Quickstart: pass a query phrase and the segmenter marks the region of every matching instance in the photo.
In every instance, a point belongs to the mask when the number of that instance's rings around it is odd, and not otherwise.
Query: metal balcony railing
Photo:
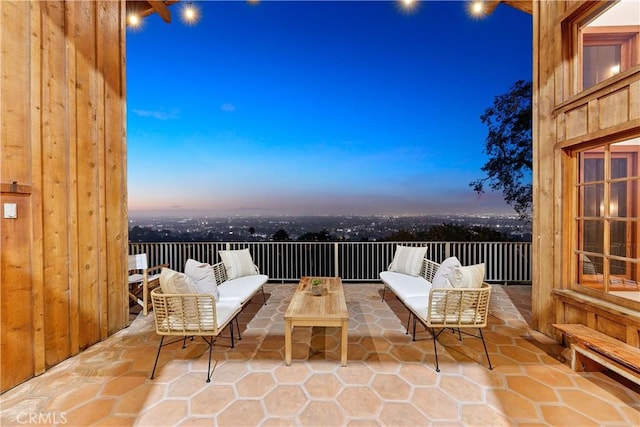
[[[150,265],[167,264],[174,270],[182,271],[187,259],[191,258],[212,264],[221,261],[217,251],[248,248],[261,273],[269,276],[270,281],[296,281],[303,276],[340,276],[343,281],[364,282],[379,281],[379,273],[387,269],[392,260],[397,245],[424,246],[428,247],[426,257],[439,263],[450,256],[456,256],[464,266],[485,262],[485,280],[489,282],[504,283],[531,283],[531,242],[525,242],[170,242],[159,242],[137,243],[129,242],[129,254],[147,253]]]

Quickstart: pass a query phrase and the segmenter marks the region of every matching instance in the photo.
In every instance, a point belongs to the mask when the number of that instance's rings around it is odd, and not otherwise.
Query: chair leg
[[[431,330],[431,331],[433,338],[434,348],[435,360],[436,368],[436,372],[440,372],[438,359],[437,350],[437,336],[433,327]]]
[[[156,358],[154,364],[153,369],[151,374],[150,379],[154,379],[154,375],[156,368],[159,356],[163,344],[164,336],[165,338],[164,334],[161,338],[160,344],[159,344]]]
[[[262,292],[264,303],[265,306],[267,302],[265,293],[264,289],[264,285],[262,288]]]
[[[210,337],[210,341],[205,340],[209,346],[209,356],[207,373],[207,377],[206,382],[210,384],[211,378],[211,373],[212,375],[211,367],[212,349],[214,344],[214,340],[213,337]]]
[[[481,328],[477,329],[479,330],[480,337],[482,341],[485,353],[486,354],[489,366],[490,371],[491,370],[493,369],[489,356],[484,338],[482,332]]]
[[[387,285],[385,284],[383,288],[382,298],[382,302],[384,302],[384,299]]]
[[[416,334],[417,318],[414,314],[413,316],[413,336],[412,340],[415,341],[416,341]]]
[[[233,319],[229,324],[230,328],[231,340],[231,348],[234,348],[234,338],[233,323]]]
[[[239,326],[239,322],[237,316],[235,318],[237,333],[238,331],[238,340],[242,340],[241,334]]]
[[[412,312],[410,311],[408,311],[408,316],[406,328],[406,334],[409,334],[409,326],[412,315]]]
[[[145,275],[145,279],[143,282],[143,312],[144,316],[148,316],[148,284]]]

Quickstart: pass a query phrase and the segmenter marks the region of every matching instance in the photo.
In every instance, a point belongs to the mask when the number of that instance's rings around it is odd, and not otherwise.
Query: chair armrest
[[[433,283],[434,276],[440,266],[440,264],[430,260],[424,257],[420,272],[421,276],[431,283]]]
[[[430,290],[427,317],[427,326],[432,327],[472,327],[476,328],[485,327],[487,323],[491,286],[484,282],[480,288],[438,288]]]
[[[223,262],[220,262],[213,265],[212,266],[216,283],[218,286],[228,280],[226,269]]]
[[[209,294],[166,294],[162,292],[161,288],[157,288],[151,291],[151,296],[157,334],[172,335],[183,335],[187,332],[196,335],[201,334],[210,335],[218,333],[216,306],[215,298]]]
[[[160,264],[155,266],[149,267],[145,270],[148,272],[157,270],[161,270],[163,268],[169,268],[169,264]]]

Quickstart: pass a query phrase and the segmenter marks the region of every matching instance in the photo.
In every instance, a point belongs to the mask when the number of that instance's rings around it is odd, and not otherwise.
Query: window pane
[[[604,215],[604,184],[594,184],[592,185],[586,185],[580,188],[580,200],[581,216],[586,217],[599,217]]]
[[[621,56],[621,45],[612,45],[610,46],[585,46],[583,52],[583,76],[584,88],[590,87],[620,72]]]
[[[601,150],[591,150],[580,153],[580,163],[581,167],[580,174],[580,181],[585,183],[604,180],[604,151],[600,149]]]
[[[602,254],[603,253],[604,222],[599,220],[584,220],[583,232],[580,243],[581,247],[580,249],[584,251],[598,253]]]
[[[596,256],[589,256],[582,254],[579,258],[579,268],[578,281],[581,285],[596,289],[604,290],[604,287],[602,270],[603,264],[603,258]]]
[[[611,178],[613,179],[620,178],[624,178],[629,176],[628,171],[628,159],[625,157],[621,158],[617,157],[613,157],[611,160]],[[623,148],[621,147],[615,147],[618,148]]]
[[[610,216],[615,217],[628,217],[627,206],[627,182],[616,182],[611,184],[611,190],[609,208],[610,206]]]

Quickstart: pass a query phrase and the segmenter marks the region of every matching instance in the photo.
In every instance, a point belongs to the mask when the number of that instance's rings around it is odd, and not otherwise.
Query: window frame
[[[595,83],[592,86],[584,87],[584,46],[620,46],[620,68],[616,74],[618,74],[630,68],[638,63],[638,50],[639,46],[638,41],[640,37],[640,26],[626,26],[584,27],[581,31],[578,25],[578,65],[579,71],[578,76],[578,87],[582,90],[588,89],[614,76],[611,76]]]
[[[571,264],[570,277],[571,289],[586,294],[611,302],[640,308],[640,302],[635,300],[612,294],[611,260],[625,262],[625,274],[630,275],[633,261],[636,260],[634,269],[640,268],[640,264],[637,260],[640,256],[640,209],[632,203],[634,196],[636,201],[640,201],[640,155],[636,152],[614,145],[630,138],[622,138],[586,148],[575,148],[569,157],[575,166],[570,178],[573,184],[572,207],[570,211],[571,227]],[[611,185],[620,182],[635,182],[635,187],[628,188],[628,192],[634,193],[627,200],[628,213],[624,218],[611,213]],[[603,185],[602,198],[603,212],[598,212],[596,216],[584,215],[584,202],[581,198],[581,189],[593,185]],[[583,241],[585,221],[602,221],[602,253],[585,250]],[[601,287],[594,286],[595,282],[589,286],[589,282],[584,280],[584,256],[589,257],[597,257],[602,259],[602,280]],[[611,224],[626,222],[625,256],[611,254]],[[585,160],[603,158],[603,178],[586,182],[584,178]],[[627,172],[623,178],[611,178],[612,159],[627,159]],[[588,153],[588,150],[603,149],[602,153]],[[636,248],[629,246],[635,236]]]
[[[564,75],[567,79],[567,84],[563,88],[563,99],[567,100],[581,93],[597,89],[604,82],[617,79],[626,70],[633,68],[640,68],[640,25],[609,26],[587,28],[588,23],[594,20],[614,6],[618,2],[602,1],[580,3],[567,12],[560,25],[560,34],[562,41],[562,53],[564,60]],[[610,34],[616,34],[610,38],[624,44],[622,40],[628,41],[629,50],[625,49],[625,57],[629,62],[628,66],[624,68],[621,60],[621,68],[618,73],[588,88],[583,88],[583,33],[592,34],[594,38],[603,40],[606,36],[597,36],[601,28],[606,28]],[[635,34],[629,37],[629,33]]]

